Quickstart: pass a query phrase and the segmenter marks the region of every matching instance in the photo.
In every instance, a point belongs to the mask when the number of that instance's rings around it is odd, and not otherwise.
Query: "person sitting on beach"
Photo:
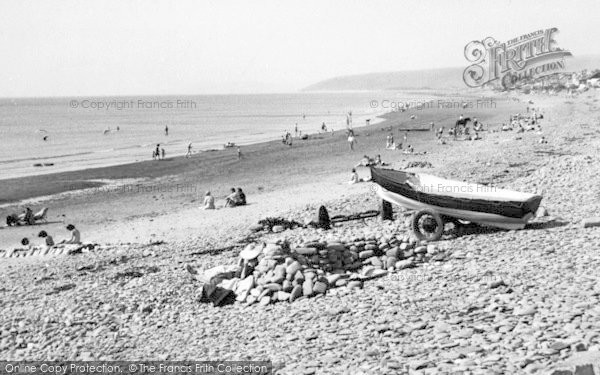
[[[26,207],[22,220],[23,224],[26,225],[31,225],[35,224],[35,221],[33,211],[28,207]]]
[[[360,182],[362,182],[361,181],[357,173],[355,168],[353,168],[352,171],[351,178],[349,182],[347,183],[352,184],[354,184]]]
[[[215,209],[215,202],[214,198],[211,194],[210,191],[207,191],[204,199],[203,206],[204,204],[203,209],[207,210],[208,209]]]
[[[383,165],[381,158],[382,157],[378,154],[375,159],[375,160],[374,164],[377,165]]]
[[[475,140],[479,140],[482,138],[480,137],[479,136],[477,131],[474,131],[474,134],[469,138],[473,141]]]
[[[227,196],[225,200],[226,202],[225,206],[228,207],[234,207],[238,204],[237,203],[238,196],[236,191],[235,188],[231,188],[231,193]]]
[[[247,205],[245,193],[243,192],[241,188],[238,187],[237,190],[237,205]]]
[[[51,236],[46,233],[48,232],[41,230],[43,231],[39,232],[38,237],[43,238],[45,239],[45,243],[44,254],[47,254],[48,251],[53,248],[55,244],[52,237]]]
[[[75,228],[76,227],[72,224],[68,224],[66,228],[68,230],[72,233],[70,239],[61,241],[60,243],[63,244],[81,244],[81,238],[79,230]]]

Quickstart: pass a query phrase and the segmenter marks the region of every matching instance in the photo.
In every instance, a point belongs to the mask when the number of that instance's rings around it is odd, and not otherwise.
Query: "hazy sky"
[[[0,96],[42,96],[229,93],[264,92],[291,92],[320,80],[340,75],[467,65],[463,52],[464,46],[471,40],[492,36],[502,41],[543,28],[558,27],[557,45],[570,50],[575,55],[600,54],[600,0],[578,1],[447,1],[348,1],[307,0],[297,1],[149,1],[80,1],[48,0],[40,1],[0,0]]]

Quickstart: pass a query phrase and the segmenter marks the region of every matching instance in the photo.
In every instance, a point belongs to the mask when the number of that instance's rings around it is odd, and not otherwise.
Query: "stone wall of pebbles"
[[[374,236],[367,238],[355,238],[349,241],[337,240],[304,242],[298,247],[290,247],[286,240],[273,240],[269,243],[260,243],[250,244],[241,252],[256,254],[257,265],[251,275],[242,275],[240,279],[227,280],[226,287],[235,291],[238,301],[248,304],[258,303],[265,305],[277,302],[292,302],[296,300],[326,293],[328,289],[340,287],[355,288],[362,288],[364,281],[432,260],[439,261],[445,257],[434,244],[418,243],[407,236],[383,237],[378,239]]]

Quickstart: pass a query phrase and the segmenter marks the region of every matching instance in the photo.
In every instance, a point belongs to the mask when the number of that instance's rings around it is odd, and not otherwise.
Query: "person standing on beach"
[[[354,149],[354,143],[356,142],[354,134],[352,130],[351,129],[348,133],[348,139],[350,150],[353,151]]]
[[[239,160],[243,159],[242,158],[242,155],[240,147],[238,145],[237,150],[238,161]]]
[[[299,124],[295,123],[295,134],[297,138],[298,135],[298,125]]]
[[[168,136],[169,128],[168,130],[168,125],[166,125],[165,128],[165,135]]]
[[[406,144],[407,144],[408,136],[408,130],[406,131],[405,132],[403,139],[403,143]]]
[[[188,145],[186,156],[186,158],[187,158],[191,157],[192,153],[192,145],[191,141]]]
[[[163,148],[161,150],[162,158],[164,161],[165,157],[165,149]]]

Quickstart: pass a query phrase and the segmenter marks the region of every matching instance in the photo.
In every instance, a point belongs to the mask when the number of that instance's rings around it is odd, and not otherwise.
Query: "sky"
[[[550,0],[509,1],[441,0],[388,1],[326,0],[279,1],[263,0],[246,1],[210,0],[107,0],[89,1],[67,0],[21,1],[0,0],[0,97],[84,96],[89,95],[162,95],[293,92],[321,80],[341,75],[462,66],[468,65],[463,53],[466,43],[490,36],[503,41],[540,29],[555,27],[559,29],[557,44],[577,55],[600,54],[599,0],[586,0],[574,2]]]

